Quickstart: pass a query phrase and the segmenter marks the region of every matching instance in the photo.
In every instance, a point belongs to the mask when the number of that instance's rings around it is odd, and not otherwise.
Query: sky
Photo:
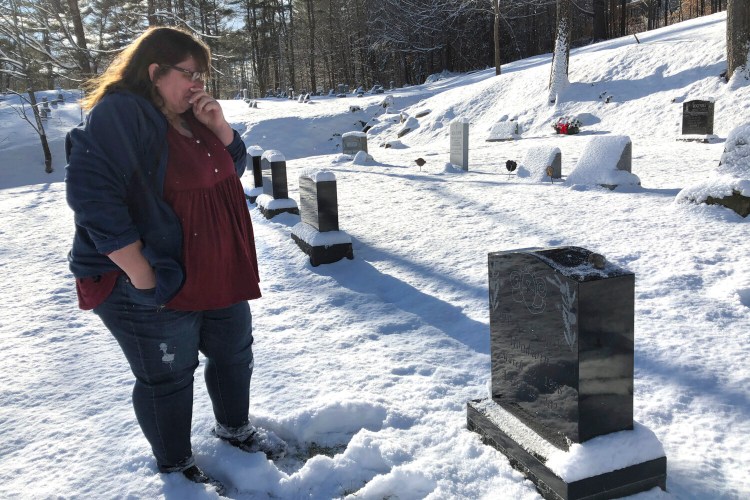
[[[231,499],[328,499],[538,499],[540,494],[499,453],[466,428],[466,402],[487,396],[490,377],[488,281],[488,252],[578,245],[635,274],[634,430],[624,433],[648,432],[661,444],[668,461],[667,492],[656,489],[633,496],[639,499],[737,499],[750,497],[750,332],[749,220],[725,208],[690,202],[688,193],[705,193],[707,181],[749,190],[750,168],[737,154],[730,170],[718,166],[731,131],[750,122],[750,81],[739,74],[727,84],[719,76],[726,67],[724,13],[638,34],[572,50],[569,82],[552,105],[548,100],[550,54],[505,64],[499,77],[490,69],[464,74],[436,74],[424,84],[357,98],[314,97],[310,102],[260,98],[256,109],[239,100],[221,102],[226,116],[248,145],[281,152],[287,161],[290,197],[299,204],[298,177],[322,169],[336,177],[340,229],[352,242],[354,259],[313,267],[290,236],[300,216],[285,213],[269,220],[249,204],[256,236],[263,297],[252,302],[255,366],[251,389],[251,421],[289,441],[290,455],[274,464],[259,454],[246,454],[210,436],[213,418],[203,379],[204,359],[196,372],[192,440],[197,464],[226,484]],[[81,120],[77,90],[65,90],[66,103],[54,106],[46,125],[56,171],[46,175],[37,135],[17,114],[18,99],[4,95],[0,101],[0,338],[0,498],[217,498],[216,492],[174,474],[160,475],[131,408],[132,376],[117,344],[93,313],[78,310],[74,284],[65,259],[73,236],[73,216],[64,199],[64,135]],[[610,190],[580,172],[568,180],[580,164],[591,169],[592,150],[604,148],[607,158],[622,140],[596,141],[611,136],[630,138],[632,145],[632,181]],[[679,141],[683,101],[705,97],[715,101],[715,130],[708,143]],[[510,159],[522,166],[537,148],[560,148],[562,179],[509,174],[505,166]],[[469,163],[467,172],[449,164],[449,124],[456,119],[469,122]],[[341,134],[361,130],[368,123],[368,158],[341,155]],[[493,124],[516,120],[520,132],[513,141],[486,142]],[[551,124],[563,115],[581,120],[578,135],[556,135]],[[554,459],[561,468],[590,463],[579,460],[598,443]]]

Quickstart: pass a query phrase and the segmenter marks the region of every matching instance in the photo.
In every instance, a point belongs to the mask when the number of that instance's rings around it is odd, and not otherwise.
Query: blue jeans
[[[136,380],[133,390],[133,404],[138,422],[154,453],[160,470],[164,472],[179,470],[193,461],[190,439],[191,428],[194,372],[198,365],[198,352],[202,352],[207,358],[204,374],[216,421],[226,427],[235,428],[248,423],[249,389],[253,366],[251,313],[248,303],[244,301],[223,309],[203,311],[180,311],[164,308],[159,310],[152,291],[137,290],[123,274],[118,280],[113,291],[106,301],[94,310],[117,340],[125,355]]]

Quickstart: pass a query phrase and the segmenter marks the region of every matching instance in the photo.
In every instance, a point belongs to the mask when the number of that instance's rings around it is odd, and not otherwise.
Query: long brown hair
[[[118,55],[104,72],[86,83],[87,94],[80,103],[85,110],[89,110],[94,106],[108,93],[115,90],[127,90],[148,99],[158,107],[163,103],[149,75],[149,65],[153,64],[174,65],[192,56],[196,61],[199,71],[209,71],[211,60],[210,50],[206,44],[189,33],[173,27],[152,27],[143,33],[124,49]],[[159,67],[154,75],[154,80],[170,69]]]

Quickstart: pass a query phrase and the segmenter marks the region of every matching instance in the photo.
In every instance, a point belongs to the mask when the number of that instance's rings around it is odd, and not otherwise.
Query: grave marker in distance
[[[367,136],[365,132],[352,131],[342,134],[342,154],[356,155],[360,151],[368,152],[367,145]]]
[[[468,161],[469,147],[469,122],[459,119],[450,123],[450,163],[459,167],[466,171],[468,170],[469,160]]]
[[[714,102],[707,100],[691,100],[683,103],[682,130],[682,135],[709,135],[713,134],[714,120]]]

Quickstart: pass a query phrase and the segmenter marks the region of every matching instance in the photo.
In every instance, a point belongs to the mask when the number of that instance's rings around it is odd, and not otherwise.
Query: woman
[[[198,365],[198,351],[206,355],[205,378],[216,421],[214,435],[247,452],[262,451],[272,458],[283,455],[286,445],[273,434],[251,426],[248,421],[249,387],[253,367],[251,314],[247,300],[261,297],[253,230],[239,179],[245,169],[246,150],[238,133],[230,128],[218,103],[203,89],[211,57],[207,46],[190,35],[174,28],[161,27],[149,29],[126,48],[103,74],[93,80],[83,107],[90,111],[85,122],[70,132],[65,142],[68,161],[66,176],[67,201],[75,213],[76,231],[68,262],[76,279],[80,308],[93,309],[119,343],[135,376],[133,403],[139,425],[151,446],[160,472],[180,472],[193,481],[222,487],[195,465],[190,442],[194,371]]]

